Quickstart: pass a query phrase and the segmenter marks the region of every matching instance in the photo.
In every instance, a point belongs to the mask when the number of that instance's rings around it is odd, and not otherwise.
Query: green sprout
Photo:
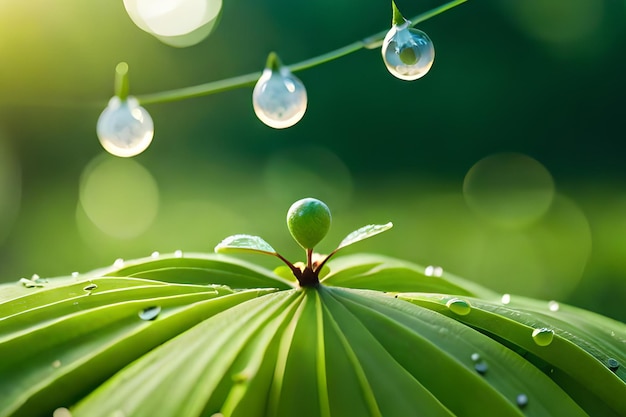
[[[301,247],[305,249],[306,255],[306,264],[291,262],[278,253],[273,247],[260,237],[244,234],[233,235],[226,238],[215,247],[215,253],[251,252],[275,256],[285,263],[289,268],[302,287],[315,287],[319,285],[319,276],[328,260],[341,249],[345,247],[383,232],[389,229],[394,225],[390,222],[382,225],[374,224],[364,226],[348,234],[332,252],[325,256],[315,256],[314,247],[326,236],[331,224],[331,214],[327,204],[315,198],[304,198],[293,203],[287,214],[287,225],[292,236]]]

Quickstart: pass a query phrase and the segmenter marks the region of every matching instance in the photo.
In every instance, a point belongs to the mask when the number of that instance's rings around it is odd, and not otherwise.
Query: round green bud
[[[330,211],[326,204],[319,200],[312,198],[305,198],[293,203],[287,214],[287,223],[290,233],[300,246],[306,249],[311,249],[324,238],[330,228],[331,220],[331,216]]]

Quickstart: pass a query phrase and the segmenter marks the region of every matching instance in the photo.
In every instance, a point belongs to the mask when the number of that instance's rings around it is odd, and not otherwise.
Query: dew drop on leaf
[[[423,77],[430,69],[434,60],[434,49],[433,44],[429,37],[423,32],[417,29],[410,27],[410,22],[407,21],[400,25],[393,25],[383,40],[382,51],[383,60],[389,72],[394,76],[400,79],[411,81]]]
[[[471,309],[469,302],[458,298],[451,298],[446,304],[446,305],[450,311],[458,315],[464,316],[470,313]]]
[[[511,298],[510,294],[503,294],[501,298],[501,302],[506,305],[510,303],[511,299]]]
[[[161,307],[159,306],[152,306],[144,309],[139,312],[139,316],[142,320],[149,321],[156,319],[158,315],[159,315],[161,311]]]
[[[155,259],[159,257],[160,255],[161,254],[157,251],[153,251],[155,252],[152,252],[151,257]]]
[[[124,260],[122,258],[118,258],[114,261],[113,265],[114,267],[119,268],[123,267],[124,265]]]
[[[488,367],[486,363],[487,362],[481,361],[474,365],[474,369],[481,375],[485,375],[488,370]]]
[[[70,410],[64,407],[59,407],[53,411],[52,417],[72,417]]]
[[[122,100],[118,97],[114,95],[110,100],[107,106],[100,116],[97,123],[97,135],[102,145],[106,151],[116,156],[123,157],[130,157],[138,155],[146,149],[152,141],[154,133],[154,128],[152,119],[148,112],[142,107],[141,107],[136,99],[132,97]]]
[[[79,276],[79,272],[72,272],[71,275],[73,278],[77,278]]]
[[[532,337],[535,343],[539,346],[547,346],[551,344],[554,336],[554,331],[550,329],[546,328],[538,328],[533,330]]]
[[[516,398],[516,405],[517,403],[518,407],[523,408],[528,404],[528,399],[527,395],[523,394],[519,394]]]
[[[61,365],[62,364],[60,360],[54,360],[56,361],[52,362],[52,367],[55,368],[59,368]]]
[[[472,353],[470,359],[474,362],[478,362],[481,358],[479,354],[477,353]]]
[[[174,256],[177,258],[181,258],[183,257],[183,253],[182,250],[177,250],[174,252]]]
[[[613,358],[609,358],[607,361],[607,365],[610,370],[614,372],[615,372],[619,369],[620,365],[619,361]]]
[[[423,273],[427,276],[431,276],[440,277],[443,275],[443,268],[439,266],[435,266],[431,265],[425,268],[425,273]]]
[[[305,113],[307,106],[307,95],[306,90],[302,82],[290,72],[288,68],[284,67],[280,67],[275,69],[270,68],[266,68],[257,82],[253,91],[253,106],[255,113],[260,120],[267,125],[277,129],[281,129],[291,127],[301,120]]]
[[[560,307],[559,303],[553,300],[551,301],[549,301],[548,306],[549,310],[553,312],[559,311]]]

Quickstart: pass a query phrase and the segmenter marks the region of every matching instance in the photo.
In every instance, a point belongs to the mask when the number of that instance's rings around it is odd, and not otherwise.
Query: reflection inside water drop
[[[161,311],[161,307],[159,306],[153,306],[145,308],[138,313],[139,317],[143,320],[150,321],[156,319],[158,315],[159,315]]]
[[[559,303],[553,300],[551,301],[549,301],[548,306],[549,310],[553,312],[559,311],[560,307]]]
[[[511,300],[511,298],[510,294],[503,294],[501,298],[501,302],[506,305],[507,304],[509,304]]]

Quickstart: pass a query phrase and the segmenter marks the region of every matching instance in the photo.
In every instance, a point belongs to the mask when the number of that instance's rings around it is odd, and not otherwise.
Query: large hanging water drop
[[[153,120],[147,111],[139,105],[138,101],[132,97],[127,97],[124,101],[115,95],[110,100],[107,106],[100,116],[97,123],[97,134],[100,142],[106,151],[116,156],[123,157],[130,157],[138,155],[146,149],[152,141],[154,133]]]
[[[389,72],[394,76],[400,79],[411,81],[423,77],[430,69],[434,60],[434,49],[433,44],[429,37],[423,32],[417,29],[411,27],[411,23],[402,17],[395,4],[393,2],[393,18],[392,27],[386,35],[383,41],[382,50],[382,54],[384,62]]]
[[[97,135],[104,149],[115,156],[124,157],[136,156],[145,150],[151,143],[154,133],[154,127],[152,119],[147,111],[139,105],[138,100],[129,95],[128,70],[128,63],[122,62],[115,67],[115,96],[110,99],[107,106],[100,116],[97,123]]]
[[[256,84],[253,91],[253,107],[256,115],[264,124],[277,129],[281,129],[293,126],[303,117],[307,106],[307,95],[306,90],[302,82],[290,72],[288,68],[282,66],[276,54],[272,52],[268,58],[266,67]]]

